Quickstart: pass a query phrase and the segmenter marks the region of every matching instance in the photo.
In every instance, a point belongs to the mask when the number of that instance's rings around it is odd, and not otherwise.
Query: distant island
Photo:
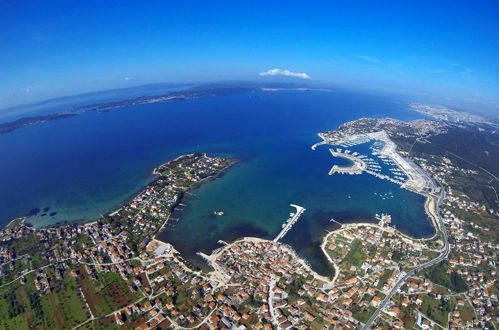
[[[7,133],[26,126],[61,119],[90,111],[106,111],[127,106],[142,104],[148,104],[196,98],[220,96],[255,91],[302,90],[300,91],[312,90],[308,87],[304,87],[301,85],[286,83],[268,83],[264,85],[256,84],[244,84],[240,86],[233,86],[225,84],[203,84],[180,91],[170,92],[162,95],[144,96],[118,101],[98,103],[94,104],[72,107],[64,111],[51,114],[37,116],[25,117],[10,122],[0,123],[0,134]]]
[[[196,87],[182,92],[174,92],[164,95],[148,96],[144,96],[131,99],[127,99],[122,101],[102,103],[77,107],[76,110],[91,111],[103,111],[125,106],[141,104],[146,104],[164,102],[186,99],[219,96],[250,91],[255,90],[255,88],[247,87],[222,87],[204,88]]]
[[[45,122],[61,119],[69,117],[76,115],[76,113],[68,112],[60,112],[58,113],[30,117],[26,117],[10,122],[4,123],[0,123],[0,134],[10,132],[22,127]]]

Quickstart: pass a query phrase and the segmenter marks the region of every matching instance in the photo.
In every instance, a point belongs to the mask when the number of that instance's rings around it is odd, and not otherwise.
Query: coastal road
[[[412,270],[407,273],[397,281],[395,285],[379,305],[375,312],[362,328],[362,330],[366,330],[369,329],[395,294],[406,281],[410,277],[416,273],[424,269],[432,266],[439,263],[444,260],[448,258],[450,251],[450,245],[448,239],[448,235],[445,228],[445,225],[441,216],[440,211],[441,204],[445,197],[445,190],[440,184],[441,190],[439,197],[437,201],[436,210],[436,215],[438,219],[439,228],[442,233],[444,237],[444,248],[440,255],[436,258],[423,264],[418,266]]]

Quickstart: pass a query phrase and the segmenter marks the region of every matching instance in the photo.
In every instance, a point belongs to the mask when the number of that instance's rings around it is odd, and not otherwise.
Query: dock
[[[298,220],[301,215],[306,209],[300,206],[294,204],[290,204],[290,206],[296,208],[296,212],[290,214],[290,218],[283,224],[283,228],[279,233],[274,239],[273,242],[277,242],[278,241],[286,235],[286,234]]]
[[[319,142],[311,146],[312,151],[313,150],[316,150],[317,147],[321,145],[326,144],[326,142],[324,141],[320,141],[322,142]]]
[[[349,160],[353,164],[349,166],[342,166],[334,165],[331,169],[328,174],[332,175],[335,173],[348,174],[353,175],[360,174],[368,168],[365,161],[359,157],[357,153],[350,154],[350,150],[342,151],[339,147],[336,151],[329,149],[333,157],[341,157]]]

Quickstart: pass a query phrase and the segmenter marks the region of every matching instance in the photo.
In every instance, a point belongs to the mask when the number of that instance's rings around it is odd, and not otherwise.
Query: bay
[[[401,97],[367,94],[355,91],[336,90],[332,91],[293,91],[255,92],[125,107],[106,112],[89,112],[61,120],[38,124],[0,136],[0,222],[5,225],[12,218],[38,212],[28,220],[36,226],[45,226],[64,221],[88,221],[115,209],[138,192],[153,179],[151,172],[154,167],[181,154],[193,152],[205,152],[214,156],[231,156],[239,162],[219,178],[199,187],[180,212],[174,214],[180,220],[160,234],[161,238],[172,243],[194,264],[203,266],[196,252],[208,252],[219,246],[218,240],[230,241],[243,236],[255,236],[272,239],[278,232],[292,210],[290,202],[308,209],[284,238],[284,242],[290,244],[321,273],[328,273],[318,245],[325,230],[333,228],[332,217],[341,222],[360,221],[374,221],[374,213],[389,212],[397,229],[416,237],[430,236],[434,231],[423,209],[424,198],[390,183],[365,174],[355,176],[327,175],[331,166],[341,160],[333,159],[324,145],[313,152],[309,147],[318,140],[317,133],[335,128],[341,123],[361,117],[391,117],[406,120],[417,118],[416,114],[405,109],[409,101]],[[375,193],[393,193],[393,198],[382,200]],[[216,218],[212,213],[216,210],[225,210],[225,215]]]

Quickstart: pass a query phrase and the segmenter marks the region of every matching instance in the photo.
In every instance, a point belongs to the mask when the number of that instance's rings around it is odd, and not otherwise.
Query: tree
[[[468,286],[467,284],[461,276],[456,272],[452,272],[451,275],[451,280],[453,287],[454,291],[459,292],[463,292],[468,290]]]

